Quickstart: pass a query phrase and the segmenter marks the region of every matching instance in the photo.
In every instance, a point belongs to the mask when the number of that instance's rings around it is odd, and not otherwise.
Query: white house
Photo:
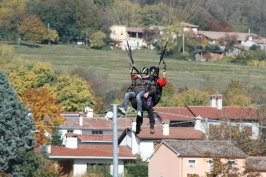
[[[153,153],[155,149],[160,143],[163,139],[187,139],[191,140],[196,139],[200,139],[204,136],[202,132],[198,130],[196,130],[192,127],[169,127],[169,121],[164,120],[163,124],[161,123],[156,119],[155,126],[155,132],[154,134],[150,134],[150,129],[146,126],[142,126],[140,133],[136,135],[132,130],[134,130],[135,126],[134,122],[132,122],[132,129],[126,129],[122,135],[120,137],[118,141],[119,145],[123,145],[128,147],[132,150],[132,154],[139,154],[143,161],[147,160],[148,157]]]
[[[101,166],[105,164],[110,166],[110,173],[113,174],[113,154],[112,135],[79,135],[71,133],[67,134],[65,146],[49,146],[48,148],[49,158],[58,162],[63,168],[63,172],[66,176],[72,172],[74,176],[85,174],[88,166],[90,165],[92,166],[96,165]],[[118,173],[123,176],[124,170],[124,163],[128,161],[136,160],[136,156],[132,154],[130,149],[128,147],[119,145],[117,146],[118,150]]]
[[[114,25],[110,27],[111,34],[110,32],[110,38],[114,44],[115,45],[118,47],[119,47],[124,50],[127,48],[127,40],[132,50],[139,49],[142,47],[147,47],[147,43],[142,39],[143,35],[143,30],[147,28],[133,27],[128,27],[125,25]],[[197,34],[197,30],[199,26],[194,25],[187,23],[181,22],[180,24],[182,27],[182,31],[184,32],[191,31],[195,34]],[[151,29],[158,28],[161,36],[163,33],[164,26],[152,26],[148,28]]]

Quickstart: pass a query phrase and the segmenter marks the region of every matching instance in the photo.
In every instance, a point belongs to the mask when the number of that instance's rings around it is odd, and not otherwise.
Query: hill
[[[107,75],[111,83],[110,88],[113,89],[115,88],[120,89],[123,84],[129,84],[130,82],[129,70],[128,70],[130,61],[126,52],[118,49],[107,51],[102,51],[89,49],[84,46],[70,45],[40,45],[36,48],[32,48],[24,45],[14,45],[16,55],[23,59],[36,60],[36,59],[41,61],[50,62],[56,71],[69,71],[76,67],[82,67],[93,70],[100,75]],[[186,86],[195,88],[201,90],[207,85],[213,85],[217,90],[222,91],[230,80],[238,80],[247,87],[258,86],[266,89],[266,71],[265,67],[254,67],[234,64],[225,61],[209,62],[203,63],[192,61],[183,61],[170,58],[164,58],[167,65],[167,76],[168,82],[171,82],[177,90]],[[139,68],[146,66],[158,65],[159,61],[159,55],[154,51],[142,49],[144,50],[138,50],[132,51],[136,67]],[[160,69],[162,70],[163,66],[161,65]]]

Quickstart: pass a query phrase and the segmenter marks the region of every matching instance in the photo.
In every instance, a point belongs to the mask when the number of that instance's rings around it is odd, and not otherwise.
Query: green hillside
[[[76,67],[82,67],[94,70],[96,72],[102,75],[107,74],[112,83],[110,88],[120,88],[124,84],[130,83],[129,70],[129,61],[130,61],[126,52],[118,49],[107,51],[92,50],[85,47],[69,45],[41,45],[37,48],[33,48],[21,45],[14,45],[16,55],[24,59],[34,60],[35,59],[52,63],[55,70],[60,71],[69,71]],[[238,80],[243,84],[248,87],[256,85],[266,89],[266,71],[265,67],[255,67],[240,65],[238,65],[223,61],[202,63],[193,61],[184,61],[168,58],[166,58],[165,61],[167,65],[167,74],[168,82],[170,82],[174,85],[175,89],[186,86],[201,89],[206,85],[213,85],[217,90],[222,91],[226,85],[231,80]],[[136,67],[139,68],[146,66],[158,65],[159,61],[159,56],[155,51],[147,50],[136,50],[132,52]],[[163,65],[159,68],[162,69]]]

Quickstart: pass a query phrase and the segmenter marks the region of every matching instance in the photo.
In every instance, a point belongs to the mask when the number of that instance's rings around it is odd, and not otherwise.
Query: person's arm
[[[163,70],[163,75],[162,79],[160,78],[158,78],[157,83],[158,83],[160,87],[164,87],[165,86],[167,82],[166,77],[166,72],[167,71]]]

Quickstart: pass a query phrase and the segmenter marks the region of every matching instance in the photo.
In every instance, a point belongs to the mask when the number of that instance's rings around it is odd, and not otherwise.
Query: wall
[[[142,142],[144,141],[140,142],[140,151],[139,153],[143,161],[146,161],[154,151],[154,143],[155,142],[151,141]]]
[[[178,161],[177,155],[167,147],[165,145],[161,145],[157,152],[153,155],[149,162],[148,167],[148,171],[149,177],[161,177],[159,176],[166,177],[179,177],[180,167],[179,169],[180,164]]]
[[[200,176],[206,176],[206,172],[209,172],[211,169],[208,162],[212,158],[197,157],[183,157],[177,154],[173,151],[164,145],[162,144],[152,157],[151,157],[149,161],[148,168],[149,177],[187,177],[188,174],[197,174]],[[243,166],[245,163],[245,159],[233,159],[231,160],[235,160],[237,167],[240,168],[240,172],[244,171],[243,170]],[[191,160],[195,160],[195,167],[190,167],[188,161]],[[222,159],[223,163],[224,162],[228,161],[226,159]]]
[[[101,159],[76,159],[75,161],[74,159],[73,171],[74,175],[80,175],[86,173],[87,169],[87,165],[90,164],[110,164],[110,173],[113,174],[113,164],[112,166],[113,160],[111,159],[107,160]],[[118,160],[118,173],[120,174],[124,173],[124,164],[122,160]]]

